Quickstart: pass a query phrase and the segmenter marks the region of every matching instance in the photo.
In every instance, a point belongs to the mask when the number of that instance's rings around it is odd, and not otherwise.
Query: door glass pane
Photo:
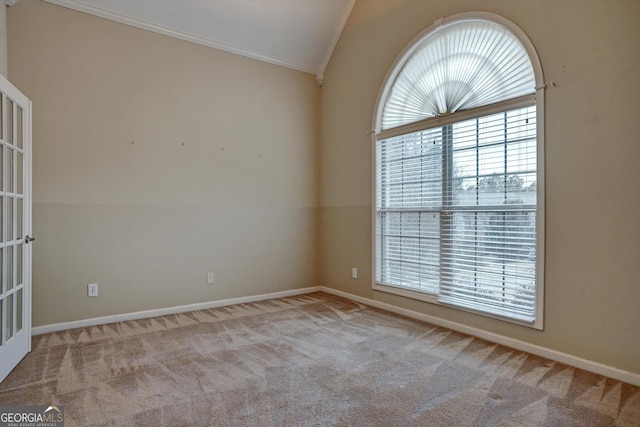
[[[7,98],[6,116],[7,114],[6,130],[5,139],[8,143],[13,144],[13,108],[14,104],[12,100],[8,99]]]
[[[20,244],[16,246],[16,271],[17,279],[16,286],[18,286],[22,284],[23,280],[23,246],[24,245]]]
[[[4,160],[6,148],[4,146],[0,146],[0,191],[5,188],[4,187],[4,173],[5,167]],[[0,122],[2,122],[1,118]]]
[[[23,148],[23,109],[18,106],[17,109],[17,118],[16,139],[16,144],[18,148]]]
[[[8,148],[5,153],[6,167],[6,184],[5,191],[10,193],[14,193],[13,178],[14,166],[13,162],[14,162],[13,150]]]
[[[4,257],[5,249],[0,249],[0,280],[1,284],[0,287],[0,291],[5,292],[7,291],[6,281],[3,274],[5,270],[3,261]]]
[[[4,105],[4,96],[0,95],[0,138],[4,139],[4,122],[3,117],[4,119],[4,114],[3,114],[5,110]]]
[[[16,202],[17,206],[16,219],[17,230],[16,231],[16,240],[19,240],[23,238],[23,199],[17,197]]]
[[[4,340],[2,339],[3,335],[4,317],[4,310],[3,312],[4,304],[4,300],[0,300],[0,345],[2,345],[4,344]]]
[[[5,231],[6,239],[5,241],[9,241],[13,240],[13,203],[14,199],[11,197],[6,197],[6,209],[5,213],[6,219],[6,227]]]
[[[6,311],[7,315],[5,321],[6,332],[5,336],[7,340],[13,336],[13,299],[14,295],[13,294],[8,297],[5,300],[6,307]]]
[[[14,259],[13,254],[14,247],[13,246],[5,248],[6,266],[5,264],[6,270],[6,276],[7,290],[13,289],[14,285],[14,274],[13,263]]]
[[[18,194],[23,194],[24,191],[23,186],[23,154],[18,152],[17,154],[16,165],[16,184],[17,189],[16,190]]]
[[[17,297],[16,308],[17,312],[16,315],[17,320],[16,321],[16,333],[20,331],[22,329],[23,323],[23,289],[19,289],[16,295]]]
[[[6,234],[4,231],[5,228],[3,218],[4,220],[5,214],[4,216],[5,198],[0,196],[0,241],[3,242],[5,241]]]

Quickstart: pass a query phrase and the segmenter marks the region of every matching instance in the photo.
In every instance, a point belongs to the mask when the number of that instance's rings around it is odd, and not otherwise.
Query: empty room
[[[640,426],[640,25],[639,0],[4,0],[0,19],[0,425],[112,426]]]

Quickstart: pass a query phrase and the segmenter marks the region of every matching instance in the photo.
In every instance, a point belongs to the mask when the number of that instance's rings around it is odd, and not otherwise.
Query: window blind
[[[376,254],[377,278],[379,283],[437,295],[439,302],[529,322],[535,319],[536,255],[537,143],[536,132],[536,106],[532,105],[378,141],[376,152],[377,247]]]
[[[442,130],[447,136],[444,170],[443,219],[441,223],[441,273],[439,301],[471,309],[531,322],[535,317],[536,257],[537,150],[535,105],[453,124]]]
[[[377,289],[420,298],[430,295],[427,300],[539,327],[539,307],[537,246],[539,153],[537,96],[533,63],[527,50],[511,28],[491,19],[467,18],[450,20],[429,32],[408,48],[391,73],[380,99],[376,144],[376,230],[375,253]]]
[[[396,76],[384,104],[381,121],[381,129],[385,130],[433,117],[450,114],[462,110],[468,110],[533,93],[535,86],[535,78],[530,58],[519,40],[506,28],[494,22],[479,20],[454,21],[435,30],[418,42]]]

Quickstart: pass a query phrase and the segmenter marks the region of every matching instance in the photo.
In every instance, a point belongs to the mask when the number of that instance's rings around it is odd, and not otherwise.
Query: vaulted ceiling
[[[50,3],[199,44],[245,56],[316,75],[319,84],[323,83],[323,74],[354,4],[354,0],[115,0],[44,0]]]

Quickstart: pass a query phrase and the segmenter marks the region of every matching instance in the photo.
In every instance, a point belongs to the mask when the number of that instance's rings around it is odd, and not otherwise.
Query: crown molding
[[[152,23],[127,15],[111,11],[76,0],[43,0],[49,3],[102,18],[167,36],[204,46],[224,51],[268,63],[310,74],[317,75],[319,71],[312,67],[263,54],[229,44],[224,43],[160,25]],[[15,3],[17,0],[4,0],[8,3],[11,2]]]

